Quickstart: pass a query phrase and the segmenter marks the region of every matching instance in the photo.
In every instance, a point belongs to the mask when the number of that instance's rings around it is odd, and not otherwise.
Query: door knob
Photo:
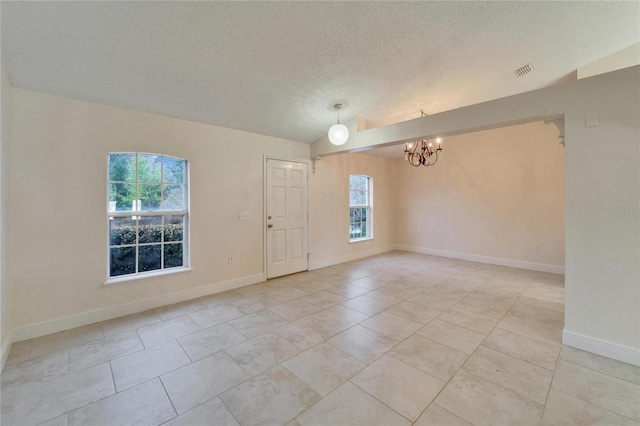
[[[268,228],[272,228],[273,226],[273,224],[268,224]]]
[[[272,216],[268,216],[268,219],[272,219]]]

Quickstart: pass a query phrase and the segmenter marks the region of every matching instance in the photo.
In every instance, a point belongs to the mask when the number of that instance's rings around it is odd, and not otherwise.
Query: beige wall
[[[398,180],[397,243],[434,252],[441,251],[494,258],[498,261],[515,261],[513,265],[561,270],[564,265],[564,184],[565,178],[564,149],[558,142],[558,132],[555,126],[538,122],[448,137],[443,141],[444,157],[435,165],[426,169],[410,167],[403,159],[395,161],[395,174]],[[540,251],[534,251],[534,244],[540,245]]]
[[[9,279],[15,291],[13,326],[19,327],[151,298],[216,283],[263,273],[263,154],[300,159],[308,158],[310,145],[240,131],[22,90],[13,89],[13,136],[11,141],[10,236]],[[160,153],[188,159],[191,167],[191,271],[159,277],[105,286],[107,255],[106,209],[106,166],[107,152],[134,151]],[[249,211],[249,221],[238,221],[238,212]],[[235,265],[227,264],[227,254],[235,254]]]
[[[11,114],[12,86],[6,69],[0,64],[1,83],[0,92],[1,103],[0,108],[1,121],[0,144],[0,348],[4,350],[8,349],[12,323],[11,318],[12,305],[11,300],[11,293],[7,277],[7,257],[8,211],[9,206],[8,199],[8,181],[9,149]],[[1,352],[0,357],[3,363],[7,353]]]
[[[346,261],[380,252],[395,243],[394,214],[394,203],[395,181],[392,162],[386,159],[369,155],[357,154],[342,154],[324,158],[317,162],[316,172],[312,176],[310,189],[311,203],[310,238],[310,268],[316,268]],[[349,174],[364,174],[373,178],[374,227],[372,240],[349,243]]]

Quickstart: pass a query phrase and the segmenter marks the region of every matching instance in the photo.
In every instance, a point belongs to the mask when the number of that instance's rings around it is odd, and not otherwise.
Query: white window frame
[[[370,176],[362,174],[350,174],[349,177],[349,241],[350,243],[370,240],[374,238],[373,227],[373,178]],[[366,209],[366,221],[361,223],[365,223],[366,227],[367,235],[356,238],[351,238],[351,210],[355,208],[362,208]],[[351,184],[351,176],[361,176],[367,179],[366,197],[367,203],[354,205],[351,204],[351,191],[360,191],[362,190],[352,189]]]
[[[106,196],[107,224],[107,278],[104,284],[111,284],[163,275],[167,275],[191,270],[190,265],[189,236],[190,232],[189,219],[190,196],[189,189],[189,161],[183,158],[156,153],[140,152],[108,152],[107,157],[107,192]],[[179,210],[140,210],[140,204],[136,204],[136,209],[128,211],[110,211],[110,186],[115,183],[136,184],[136,201],[140,202],[138,194],[139,184],[160,184],[164,191],[164,161],[161,160],[161,169],[160,182],[139,182],[138,167],[138,155],[152,155],[164,158],[173,158],[184,161],[184,183],[185,209]],[[182,238],[183,252],[183,265],[164,269],[164,245],[177,244],[181,242],[164,242],[164,222],[165,216],[183,216],[183,234]],[[124,182],[110,180],[110,156],[119,154],[136,155],[136,180]],[[110,222],[115,217],[130,217],[136,220],[136,244],[111,245]],[[111,276],[111,249],[118,247],[136,247],[136,257],[135,262],[136,272],[129,274]],[[160,242],[144,243],[138,243],[139,236],[137,229],[140,217],[161,216],[162,237]],[[159,243],[161,247],[161,268],[156,270],[139,272],[139,247],[158,245]]]

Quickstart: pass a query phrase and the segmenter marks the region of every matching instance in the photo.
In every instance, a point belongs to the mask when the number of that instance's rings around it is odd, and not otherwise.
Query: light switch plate
[[[248,220],[249,218],[249,212],[240,212],[239,215],[239,220]]]

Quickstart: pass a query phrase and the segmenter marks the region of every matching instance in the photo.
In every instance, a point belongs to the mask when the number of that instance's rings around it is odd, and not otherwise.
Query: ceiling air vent
[[[535,70],[533,63],[530,63],[515,70],[514,69],[514,73],[517,77],[521,77]]]

